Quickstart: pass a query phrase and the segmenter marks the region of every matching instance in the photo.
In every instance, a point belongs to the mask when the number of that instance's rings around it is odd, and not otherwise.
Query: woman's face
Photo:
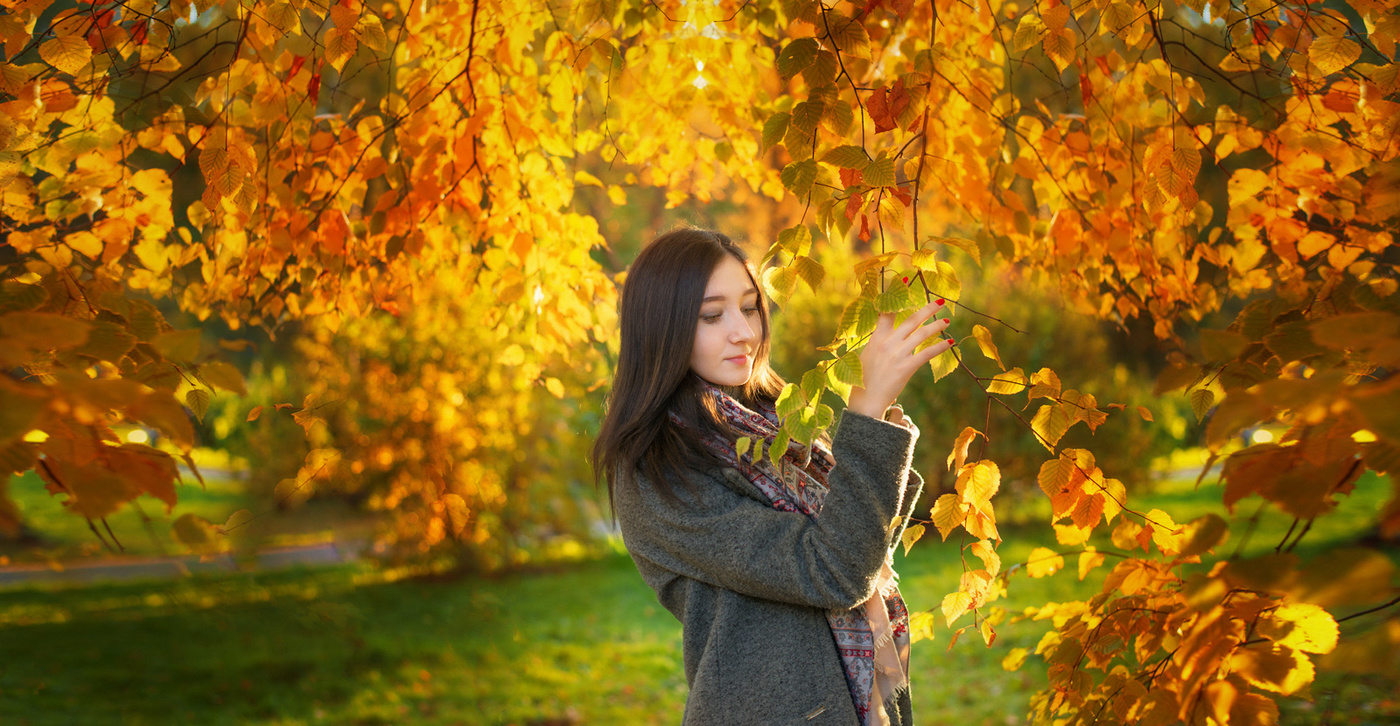
[[[724,386],[740,386],[746,384],[752,373],[755,352],[759,346],[763,328],[758,306],[758,293],[744,265],[732,255],[726,254],[711,273],[700,309],[691,359],[691,369],[702,378],[712,384]]]

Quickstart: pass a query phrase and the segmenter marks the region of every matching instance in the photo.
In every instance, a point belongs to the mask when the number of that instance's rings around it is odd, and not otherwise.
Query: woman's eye
[[[701,317],[702,322],[712,324],[718,322],[722,316],[719,312],[714,314],[702,314]]]
[[[759,311],[757,307],[747,308],[743,311],[745,315],[751,317],[757,315]]]

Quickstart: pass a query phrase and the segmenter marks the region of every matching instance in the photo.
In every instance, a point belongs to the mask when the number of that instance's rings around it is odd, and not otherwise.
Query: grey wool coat
[[[816,522],[802,514],[777,510],[757,487],[734,468],[689,472],[695,493],[677,485],[678,503],[667,500],[643,474],[619,481],[614,492],[615,512],[627,550],[658,599],[683,625],[683,659],[689,691],[683,722],[687,726],[747,726],[800,724],[856,726],[859,721],[825,612],[829,609],[849,609],[864,603],[874,592],[876,576],[898,540],[923,485],[910,466],[917,431],[847,411],[832,440],[835,465],[828,478],[829,494]],[[907,688],[887,708],[892,725],[913,724]]]

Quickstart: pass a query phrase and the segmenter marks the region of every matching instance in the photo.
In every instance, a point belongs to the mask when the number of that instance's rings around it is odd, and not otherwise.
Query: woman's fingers
[[[894,334],[900,339],[906,338],[941,309],[942,304],[937,302],[931,302],[913,313],[902,323],[894,329]]]

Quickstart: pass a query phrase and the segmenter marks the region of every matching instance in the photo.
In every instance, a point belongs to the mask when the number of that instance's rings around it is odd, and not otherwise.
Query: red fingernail
[[[909,281],[909,278],[907,277],[903,277],[903,281],[906,285]]]
[[[936,301],[938,305],[943,305],[946,301],[942,298],[940,298]]]
[[[954,338],[949,338],[948,341],[950,345],[950,347],[954,346],[956,342]]]

